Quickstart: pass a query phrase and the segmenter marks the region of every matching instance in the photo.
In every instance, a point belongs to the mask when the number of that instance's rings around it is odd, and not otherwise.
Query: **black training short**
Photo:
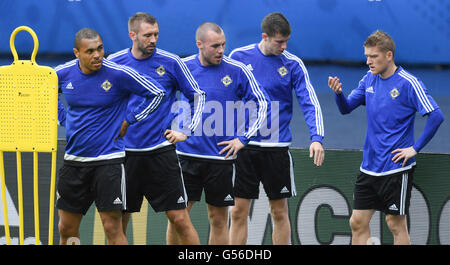
[[[240,150],[236,162],[236,178],[234,188],[234,192],[236,197],[248,199],[257,199],[259,196],[259,187],[261,182],[267,195],[270,200],[274,200],[296,196],[296,191],[294,179],[293,161],[288,147],[269,147],[247,146]]]
[[[409,206],[413,181],[413,175],[415,168],[415,166],[409,170],[383,176],[374,176],[366,174],[362,172],[358,175],[355,185],[354,192],[354,209],[359,210],[367,210],[372,209],[381,211],[387,214],[396,215],[407,215]]]
[[[170,145],[156,150],[143,152],[127,151],[125,164],[126,172],[126,193],[127,205],[126,212],[138,212],[140,211],[144,196],[156,212],[183,209],[187,207],[187,197],[185,189],[179,161],[174,146]]]
[[[94,201],[99,212],[118,210],[122,210],[126,205],[126,201],[124,197],[125,181],[125,171],[122,163],[96,165],[95,163],[87,164],[82,166],[64,162],[63,166],[60,168],[57,189],[57,199],[56,208],[74,213],[77,213],[85,215],[88,210]]]
[[[234,162],[230,161],[224,161],[209,159],[194,158],[187,156],[179,156],[183,171],[184,179],[189,201],[200,201],[203,189],[205,192],[205,202],[211,205],[218,207],[232,206],[234,203],[233,184],[235,172]]]

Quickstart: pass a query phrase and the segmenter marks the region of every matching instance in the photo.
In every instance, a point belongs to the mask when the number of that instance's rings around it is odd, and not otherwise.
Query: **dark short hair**
[[[138,33],[140,24],[143,22],[145,22],[152,25],[156,23],[158,23],[157,22],[156,18],[149,14],[144,12],[137,12],[136,14],[129,18],[128,23],[128,28],[129,32],[133,32]]]
[[[82,28],[76,33],[74,43],[74,47],[77,49],[79,49],[80,45],[82,39],[94,39],[98,37],[100,37],[99,33],[94,30],[90,28]]]
[[[287,19],[281,13],[277,12],[273,12],[273,13],[268,14],[263,20],[261,24],[262,32],[267,34],[270,38],[274,36],[278,33],[282,35],[283,36],[289,36],[291,33],[291,28],[289,23]]]
[[[384,32],[380,30],[376,31],[370,35],[364,43],[364,47],[378,47],[381,51],[385,52],[390,51],[394,54],[395,54],[395,44],[391,36]]]

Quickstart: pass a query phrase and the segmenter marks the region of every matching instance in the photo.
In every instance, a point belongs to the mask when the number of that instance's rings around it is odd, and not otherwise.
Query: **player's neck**
[[[200,54],[199,54],[198,58],[201,65],[204,66],[208,66],[210,65],[208,61]]]
[[[259,50],[264,54],[262,55],[268,56],[273,54],[269,53],[271,52],[267,50],[264,43],[264,39],[263,41],[262,39],[258,45]]]
[[[396,63],[393,63],[389,65],[387,69],[383,72],[379,74],[381,78],[386,79],[390,77],[396,72],[397,68],[398,67],[394,64]]]

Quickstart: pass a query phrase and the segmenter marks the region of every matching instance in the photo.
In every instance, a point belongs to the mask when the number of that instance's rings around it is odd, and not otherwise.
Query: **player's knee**
[[[230,213],[232,220],[236,221],[240,221],[245,220],[248,216],[248,212],[242,207],[236,206],[231,207],[231,209]]]
[[[210,225],[216,228],[222,228],[227,226],[227,218],[220,214],[214,212],[210,212],[208,215],[209,217]]]
[[[114,238],[121,233],[123,233],[121,222],[120,222],[117,220],[106,220],[103,222],[103,226],[105,234],[107,238]]]
[[[365,219],[358,216],[352,215],[349,222],[350,226],[353,232],[354,231],[362,231],[368,228],[369,224],[365,221]]]
[[[386,223],[390,230],[394,235],[397,234],[407,231],[406,222],[404,222],[402,218],[398,216],[386,215]]]
[[[272,207],[271,210],[272,220],[273,218],[274,222],[279,222],[288,220],[289,216],[288,210],[284,207],[277,207],[279,208]]]
[[[60,222],[58,224],[58,230],[61,237],[66,237],[64,238],[71,237],[77,235],[78,231],[78,230],[77,226],[72,225],[68,223],[64,223]]]
[[[110,226],[105,226],[104,229],[105,235],[106,237],[109,241],[114,240],[123,234],[123,230],[116,227]]]
[[[188,216],[186,215],[188,214],[182,214],[178,213],[180,214],[175,214],[169,215],[169,222],[173,225],[174,225],[177,230],[181,228],[181,229],[187,226],[189,222],[190,221]]]

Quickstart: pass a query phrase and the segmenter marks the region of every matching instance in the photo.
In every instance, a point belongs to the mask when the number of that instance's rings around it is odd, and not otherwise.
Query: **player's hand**
[[[415,156],[417,153],[413,147],[411,146],[412,147],[404,148],[400,148],[393,151],[391,153],[396,155],[392,158],[392,160],[395,164],[396,163],[400,162],[403,158],[403,162],[402,167],[404,167],[409,159]]]
[[[314,156],[314,163],[316,166],[320,166],[323,164],[325,153],[324,155],[324,150],[322,144],[319,142],[312,142],[309,149],[310,153],[310,156],[308,157],[313,158]]]
[[[232,139],[234,140],[225,141],[218,143],[219,146],[226,145],[226,147],[222,149],[219,153],[220,155],[228,151],[225,157],[226,160],[230,155],[233,155],[233,158],[236,158],[237,152],[244,147],[244,144],[237,138]]]
[[[167,129],[164,134],[163,136],[172,144],[176,144],[178,142],[186,141],[187,137],[184,133],[173,130],[171,130]]]
[[[340,81],[338,77],[333,77],[329,76],[328,79],[328,86],[337,94],[341,94],[342,92],[342,83],[338,82]]]
[[[115,140],[117,140],[119,138],[123,138],[125,135],[129,126],[129,123],[125,120],[124,120],[121,127],[118,137],[117,136]]]

